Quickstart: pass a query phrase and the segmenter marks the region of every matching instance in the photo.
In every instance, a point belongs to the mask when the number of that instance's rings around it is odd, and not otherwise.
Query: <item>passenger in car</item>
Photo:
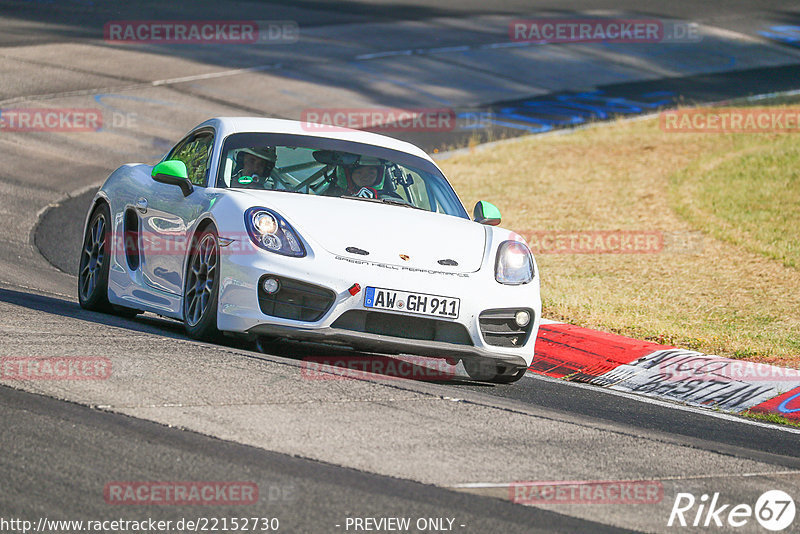
[[[277,156],[275,147],[266,147],[262,148],[248,147],[239,150],[236,157],[237,163],[241,166],[240,170],[234,173],[232,177],[232,186],[249,188],[268,189],[273,188],[266,182],[271,179],[271,173],[275,166],[277,160]]]
[[[395,197],[400,198],[397,194],[391,191],[386,187],[385,170],[384,162],[376,159],[363,157],[354,165],[340,165],[337,169],[337,178],[344,174],[344,182],[340,179],[333,183],[324,194],[328,196],[359,196],[367,198]]]

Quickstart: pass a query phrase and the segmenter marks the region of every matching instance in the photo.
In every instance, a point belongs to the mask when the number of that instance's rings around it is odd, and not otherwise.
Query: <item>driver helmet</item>
[[[245,154],[249,154],[267,161],[269,163],[266,167],[265,174],[269,174],[277,161],[277,155],[275,147],[268,146],[263,148],[247,147],[240,149],[237,153],[237,159],[241,157]]]
[[[385,165],[383,161],[377,158],[364,156],[361,156],[355,164],[343,166],[349,191],[363,186],[357,186],[352,180],[352,174],[354,170],[363,167],[376,167],[376,177],[374,182],[368,186],[376,189],[380,188],[378,186],[382,184],[384,176]]]

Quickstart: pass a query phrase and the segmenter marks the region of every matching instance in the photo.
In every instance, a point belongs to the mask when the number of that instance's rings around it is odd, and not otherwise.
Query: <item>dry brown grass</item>
[[[772,259],[706,233],[702,235],[702,249],[693,253],[666,251],[654,254],[538,254],[545,317],[709,353],[800,367],[800,272]],[[456,155],[439,163],[469,208],[481,198],[495,203],[503,212],[503,225],[521,233],[534,230],[636,230],[674,232],[698,232],[675,209],[674,174],[700,162],[708,167],[769,141],[768,136],[666,133],[659,129],[657,120],[614,123],[562,135],[530,137]]]

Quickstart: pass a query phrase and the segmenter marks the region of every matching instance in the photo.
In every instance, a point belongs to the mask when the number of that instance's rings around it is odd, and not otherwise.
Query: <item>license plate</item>
[[[364,306],[370,308],[409,312],[423,315],[453,318],[458,318],[461,299],[428,294],[371,287],[367,287],[365,291]]]

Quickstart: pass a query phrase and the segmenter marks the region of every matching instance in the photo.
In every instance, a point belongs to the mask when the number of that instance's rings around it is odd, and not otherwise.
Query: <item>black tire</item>
[[[470,359],[466,359],[462,361],[465,370],[471,379],[473,380],[498,384],[507,384],[515,382],[521,379],[527,370],[527,368],[522,368],[507,374],[505,367],[490,360]]]
[[[110,313],[117,316],[125,318],[132,318],[144,312],[143,311],[131,308],[115,305],[111,305],[111,309]]]
[[[501,384],[508,384],[516,382],[522,378],[525,374],[527,372],[527,368],[523,368],[512,374],[498,375],[495,379],[491,380],[492,383]]]
[[[139,310],[110,304],[108,298],[108,280],[111,257],[109,247],[111,231],[110,223],[111,219],[110,210],[107,204],[103,202],[96,207],[88,223],[81,252],[79,267],[78,284],[78,291],[79,303],[84,309],[114,314],[121,317],[131,318],[143,312]]]
[[[189,257],[183,295],[183,310],[184,324],[188,335],[196,340],[213,341],[219,338],[220,333],[217,327],[217,308],[219,285],[219,265],[220,261],[219,242],[217,232],[213,226],[208,226],[196,235],[192,242]]]
[[[257,351],[264,354],[273,354],[280,351],[281,348],[285,346],[280,339],[269,336],[260,335],[256,338],[255,345]]]
[[[78,275],[78,294],[80,306],[85,309],[94,311],[111,312],[112,308],[108,300],[108,282],[110,259],[109,245],[110,225],[110,210],[107,204],[102,203],[95,208],[90,218],[87,226],[81,251]]]

